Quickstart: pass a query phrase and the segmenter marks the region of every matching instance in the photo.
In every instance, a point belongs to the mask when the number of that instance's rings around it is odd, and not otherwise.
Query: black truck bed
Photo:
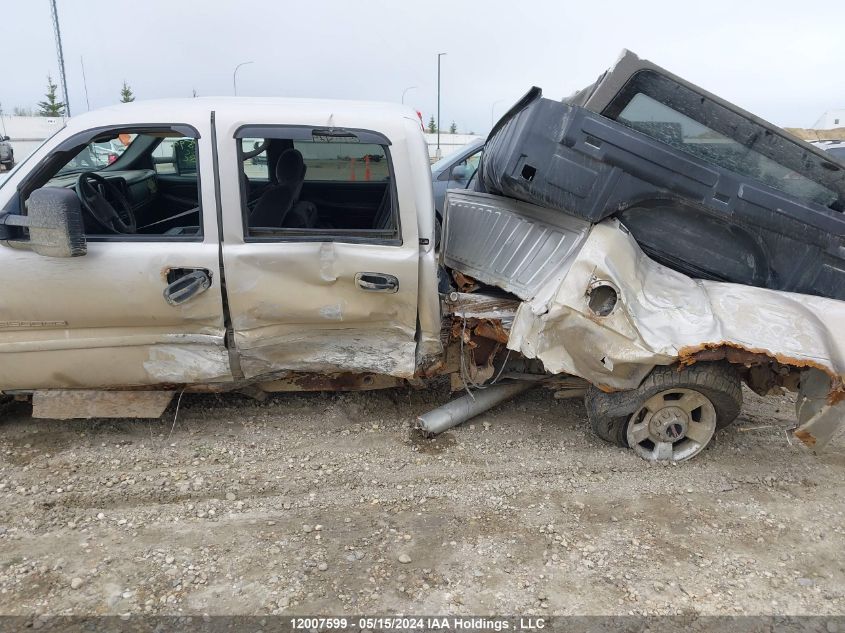
[[[671,111],[646,95],[626,102],[634,107],[617,107],[612,118],[577,105],[548,100],[535,87],[493,129],[485,147],[477,189],[547,207],[594,223],[616,215],[652,258],[689,276],[845,299],[845,202],[842,167],[800,142],[775,138],[759,120],[745,120],[740,110],[708,112],[703,124],[690,118],[698,115],[670,100]]]

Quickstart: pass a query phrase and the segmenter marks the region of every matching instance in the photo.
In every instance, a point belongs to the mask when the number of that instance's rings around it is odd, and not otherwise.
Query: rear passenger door
[[[401,154],[394,155],[389,137],[362,129],[339,128],[340,120],[329,131],[319,124],[330,117],[304,116],[304,125],[278,126],[278,109],[245,123],[218,116],[217,131],[224,233],[222,251],[231,324],[243,374],[248,378],[284,371],[371,374],[411,377],[415,368],[419,245],[412,191],[393,177],[397,169],[407,169]],[[300,154],[304,167],[304,178],[293,186],[299,211],[297,223],[286,220],[288,194],[273,191],[281,185],[275,164],[284,152]],[[248,200],[259,165],[254,164],[249,148],[266,147],[258,162],[266,161],[268,180],[257,199]],[[263,196],[276,205],[268,215]]]

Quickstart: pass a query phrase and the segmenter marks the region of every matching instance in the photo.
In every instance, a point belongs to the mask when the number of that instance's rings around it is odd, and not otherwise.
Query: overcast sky
[[[454,119],[460,131],[487,132],[494,103],[497,116],[532,85],[539,85],[547,97],[560,98],[590,83],[627,48],[779,125],[809,127],[827,109],[845,108],[845,40],[837,30],[845,21],[845,1],[711,0],[696,3],[679,0],[602,1],[396,0],[225,1],[221,0],[58,0],[72,114],[87,110],[79,58],[84,60],[91,109],[117,102],[124,78],[141,99],[220,95],[232,95],[232,68],[241,61],[254,61],[238,72],[238,94],[399,101],[404,88],[414,86],[405,99],[427,118],[436,111],[436,54],[446,52],[443,58],[441,119],[444,130]],[[3,60],[0,64],[0,103],[7,114],[16,106],[34,106],[43,96],[48,72],[58,84],[58,69],[48,0],[5,1],[0,7]]]

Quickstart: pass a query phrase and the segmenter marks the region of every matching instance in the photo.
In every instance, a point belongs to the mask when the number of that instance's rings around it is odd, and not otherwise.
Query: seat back
[[[374,219],[373,229],[384,230],[391,228],[392,220],[392,203],[391,188],[388,182]]]
[[[293,195],[293,202],[297,201],[301,192],[307,168],[305,164],[301,153],[295,149],[289,148],[282,152],[276,163],[275,170],[276,182],[277,186],[285,186],[290,187]]]
[[[263,227],[279,227],[286,226],[285,221],[291,211],[296,205],[304,180],[306,169],[301,153],[295,149],[286,149],[278,158],[275,169],[276,183],[269,186],[258,201],[249,217],[250,226]],[[304,221],[302,217],[296,217],[296,224],[300,224]]]

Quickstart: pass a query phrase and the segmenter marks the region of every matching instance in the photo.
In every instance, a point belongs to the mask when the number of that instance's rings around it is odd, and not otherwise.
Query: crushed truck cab
[[[159,417],[177,393],[238,391],[259,398],[273,392],[421,387],[443,374],[463,396],[419,419],[422,431],[435,434],[536,385],[554,389],[557,397],[584,397],[591,426],[599,436],[652,460],[681,461],[697,455],[740,412],[743,382],[759,394],[798,391],[796,437],[815,449],[827,443],[843,420],[843,345],[841,180],[838,168],[819,151],[776,135],[782,132],[719,100],[706,105],[731,111],[708,128],[758,129],[768,134],[715,138],[677,117],[664,122],[604,111],[629,85],[618,72],[639,73],[638,61],[628,58],[593,87],[563,103],[547,102],[535,89],[495,126],[468,189],[447,192],[441,236],[437,235],[427,148],[415,111],[388,104],[314,100],[209,98],[125,104],[75,117],[0,184],[0,265],[6,273],[0,312],[0,392],[32,401],[35,418]],[[650,64],[660,81],[700,90]],[[792,270],[779,247],[788,243],[802,264]],[[766,160],[750,168],[741,148],[750,146]],[[777,165],[778,156],[787,155],[793,170]]]

